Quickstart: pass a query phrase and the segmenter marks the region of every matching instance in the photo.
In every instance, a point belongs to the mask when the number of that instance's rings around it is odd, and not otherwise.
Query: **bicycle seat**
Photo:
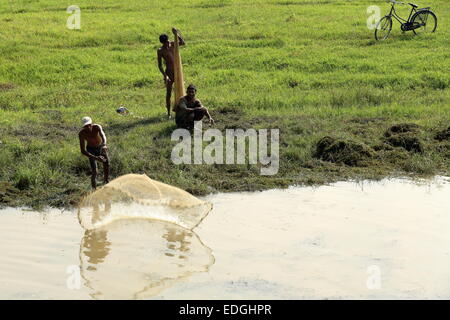
[[[414,8],[417,8],[418,6],[418,5],[411,3],[407,3],[410,5]]]

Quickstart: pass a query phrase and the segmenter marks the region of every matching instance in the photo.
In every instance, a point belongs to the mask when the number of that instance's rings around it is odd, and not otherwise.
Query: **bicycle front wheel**
[[[389,16],[384,16],[378,23],[375,30],[375,39],[379,41],[382,41],[387,39],[392,29],[392,18]]]
[[[435,32],[435,31],[437,27],[437,18],[434,13],[428,10],[422,10],[420,11],[419,11],[412,17],[411,22],[413,26],[417,26],[415,25],[421,26],[418,28],[413,30],[415,34],[420,34],[431,33]]]

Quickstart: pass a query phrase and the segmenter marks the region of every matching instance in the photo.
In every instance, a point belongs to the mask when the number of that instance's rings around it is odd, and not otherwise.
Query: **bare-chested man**
[[[170,117],[171,97],[172,89],[174,81],[174,45],[175,45],[173,41],[169,41],[169,37],[165,34],[161,34],[159,38],[160,42],[163,44],[157,51],[158,67],[163,76],[163,80],[166,86],[166,106],[169,119]],[[186,44],[182,38],[177,29],[173,28],[172,31],[174,36],[178,36],[180,46]],[[163,59],[165,64],[166,69],[163,68]]]
[[[214,124],[214,121],[211,116],[207,108],[203,106],[200,100],[196,98],[197,88],[192,84],[188,86],[186,91],[186,95],[181,98],[177,106],[176,111],[176,115],[175,120],[178,128],[182,128],[190,130],[194,128],[194,121],[200,121],[206,116],[209,120],[210,124]]]
[[[106,137],[102,128],[100,125],[92,123],[92,119],[89,117],[85,117],[82,119],[83,127],[79,134],[80,149],[81,153],[89,158],[90,164],[92,170],[91,183],[94,190],[96,187],[96,178],[98,173],[96,161],[102,162],[104,171],[104,182],[106,185],[109,181],[109,158],[107,152]]]

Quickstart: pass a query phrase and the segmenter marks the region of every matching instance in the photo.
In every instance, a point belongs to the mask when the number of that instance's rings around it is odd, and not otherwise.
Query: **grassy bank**
[[[297,184],[319,184],[342,179],[359,178],[379,178],[391,175],[418,175],[449,174],[449,137],[438,134],[450,126],[449,32],[444,23],[450,19],[450,4],[447,0],[419,2],[423,7],[431,4],[439,19],[438,33],[425,37],[414,37],[412,33],[402,34],[396,24],[389,41],[375,44],[372,31],[366,28],[367,7],[377,3],[385,13],[389,6],[383,1],[252,1],[173,1],[163,4],[159,1],[78,1],[81,11],[81,30],[67,30],[65,9],[74,3],[54,0],[28,1],[1,1],[0,9],[0,205],[63,206],[74,204],[89,190],[89,163],[79,152],[77,135],[81,117],[88,115],[103,126],[109,141],[113,177],[128,173],[145,173],[153,178],[198,194],[220,191],[258,190]],[[164,87],[155,61],[159,34],[170,31],[172,25],[182,30],[187,43],[182,52],[186,81],[197,84],[199,98],[210,108],[219,128],[280,128],[280,170],[276,176],[261,176],[256,165],[174,165],[169,158],[174,142],[169,141],[175,123],[164,119]],[[404,133],[392,133],[388,128],[401,123],[415,123]],[[120,116],[114,110],[122,104],[132,112],[133,116]],[[325,135],[336,139],[323,148],[317,149],[317,144]],[[404,141],[419,144],[421,148],[412,148]],[[406,15],[407,7],[400,8]]]

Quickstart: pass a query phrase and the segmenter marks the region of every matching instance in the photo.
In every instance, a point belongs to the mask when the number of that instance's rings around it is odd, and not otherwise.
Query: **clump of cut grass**
[[[336,163],[343,163],[350,166],[356,166],[360,165],[368,158],[372,158],[374,155],[374,151],[369,147],[363,144],[354,141],[337,139],[332,137],[326,136],[319,140],[316,145],[316,149],[314,155],[316,158]]]

